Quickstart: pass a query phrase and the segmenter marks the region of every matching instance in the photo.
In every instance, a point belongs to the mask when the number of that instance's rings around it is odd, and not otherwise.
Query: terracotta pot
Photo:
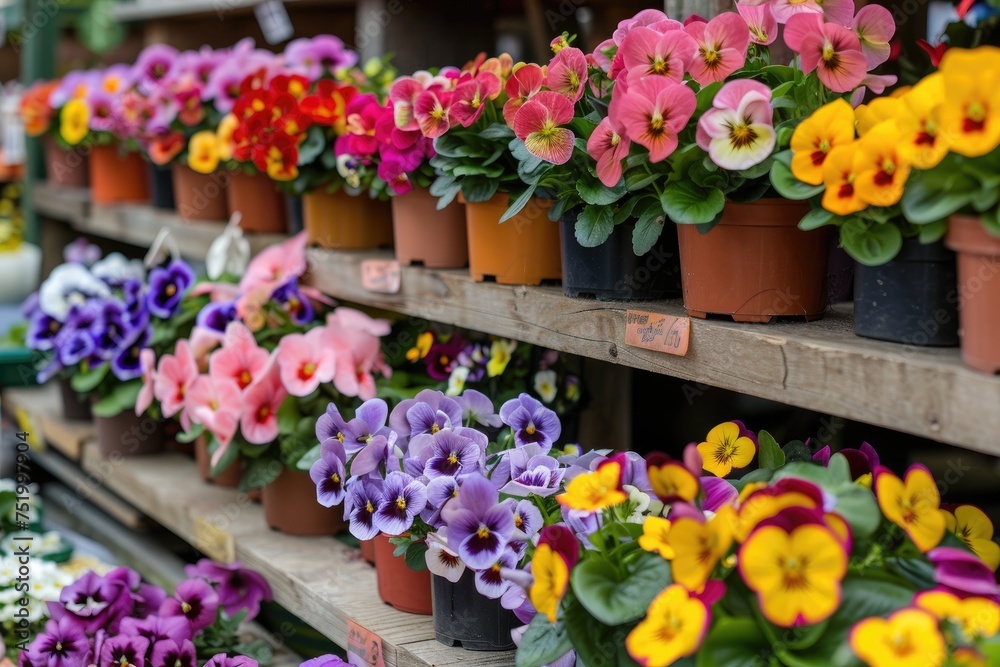
[[[468,264],[468,246],[464,205],[455,201],[440,211],[436,210],[437,198],[422,189],[415,189],[409,193],[391,198],[396,260],[405,265],[420,263],[429,268],[462,268]]]
[[[63,410],[63,416],[66,420],[79,421],[91,421],[92,417],[90,400],[84,395],[77,393],[72,387],[70,380],[66,378],[59,378],[58,383]]]
[[[288,535],[301,536],[331,536],[343,531],[345,527],[342,507],[326,508],[317,503],[316,488],[308,473],[285,468],[276,480],[264,487],[262,503],[266,522],[273,529]]]
[[[764,199],[745,204],[727,202],[721,221],[710,231],[703,234],[693,225],[677,225],[682,275],[684,306],[690,316],[704,318],[709,314],[725,315],[738,322],[767,322],[776,316],[793,316],[811,320],[821,318],[827,305],[827,274],[830,228],[807,231],[798,230],[797,224],[810,209],[809,204],[781,199]]]
[[[147,416],[136,416],[133,410],[126,410],[112,417],[104,417],[94,416],[96,435],[101,453],[107,458],[114,456],[129,457],[157,454],[163,452],[165,444],[163,423]]]
[[[64,149],[53,137],[46,137],[42,142],[47,181],[51,184],[65,187],[86,188],[89,184],[89,166],[88,159],[79,147],[70,150]]]
[[[332,193],[319,191],[303,195],[303,222],[310,244],[326,248],[355,250],[388,247],[392,246],[392,211],[390,203],[371,199],[366,196],[351,196],[342,190]]]
[[[375,547],[374,540],[362,540],[360,543],[360,549],[362,558],[370,564],[375,565]]]
[[[946,245],[958,253],[958,283],[961,350],[963,362],[973,369],[992,374],[1000,372],[1000,238],[990,235],[977,217],[955,215],[950,217]]]
[[[247,497],[253,502],[260,504],[263,499],[263,490],[259,488],[251,489],[246,492]]]
[[[117,145],[97,145],[91,149],[89,166],[93,204],[106,205],[122,203],[143,203],[149,201],[149,181],[147,171],[148,167],[144,159],[137,152],[121,153]]]
[[[382,600],[398,610],[414,614],[429,615],[433,614],[430,572],[426,570],[418,572],[408,568],[403,557],[393,557],[394,547],[386,535],[380,534],[374,538],[376,575],[379,595]]]
[[[242,467],[239,460],[235,461],[220,474],[212,478],[211,473],[211,457],[205,437],[198,437],[194,443],[196,460],[200,477],[204,482],[227,488],[238,488],[242,475]]]
[[[489,276],[494,276],[497,283],[536,285],[545,280],[559,280],[562,272],[559,223],[550,221],[547,216],[551,201],[535,198],[517,215],[501,224],[499,220],[508,207],[508,195],[499,193],[486,202],[466,203],[466,212],[469,246],[470,274],[473,280],[482,282]]]
[[[247,232],[274,233],[285,233],[288,227],[286,212],[285,197],[274,182],[264,173],[247,174],[241,171],[231,172],[231,177],[227,191],[227,201],[230,214],[240,211],[241,215],[240,227]]]
[[[212,174],[203,174],[196,172],[186,165],[177,162],[171,167],[174,186],[174,195],[178,214],[186,221],[223,221],[228,220],[226,189],[229,179],[227,172],[216,172]]]

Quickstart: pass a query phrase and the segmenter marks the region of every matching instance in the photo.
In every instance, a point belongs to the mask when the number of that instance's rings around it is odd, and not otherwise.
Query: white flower
[[[544,370],[536,373],[534,379],[534,388],[545,403],[551,403],[556,397],[558,392],[557,385],[557,375],[555,371],[551,370]]]
[[[120,253],[112,253],[93,265],[91,269],[93,275],[111,285],[120,285],[129,280],[145,280],[145,269],[141,260],[129,260]]]
[[[447,547],[446,528],[441,528],[438,532],[429,534],[426,539],[428,548],[424,555],[428,569],[431,573],[442,577],[453,583],[458,582],[465,570],[466,566],[459,556]]]
[[[653,499],[647,494],[636,487],[631,485],[624,485],[622,489],[628,493],[628,500],[633,506],[633,513],[628,517],[627,522],[632,523],[643,523],[647,515],[653,515],[658,516],[663,508],[663,503],[657,499]]]
[[[101,280],[80,264],[63,264],[54,269],[39,290],[39,307],[46,314],[60,321],[64,321],[73,305],[82,305],[90,298],[110,298],[111,291],[107,284]]]
[[[17,559],[13,556],[8,556],[0,558],[0,587],[11,585],[17,577],[18,567]]]
[[[237,276],[242,276],[250,262],[251,250],[249,242],[244,236],[241,228],[235,224],[229,224],[220,236],[213,241],[206,256],[206,269],[209,279],[217,280],[226,273]]]
[[[469,367],[457,366],[452,372],[449,378],[446,395],[451,396],[456,396],[462,393],[469,375],[470,371]]]

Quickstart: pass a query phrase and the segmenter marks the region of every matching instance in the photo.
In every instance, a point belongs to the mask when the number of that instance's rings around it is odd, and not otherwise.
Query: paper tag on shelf
[[[204,517],[200,516],[194,516],[194,546],[215,561],[226,564],[235,562],[235,547],[232,536]]]
[[[348,635],[346,648],[348,657],[348,663],[357,667],[384,667],[384,663],[381,638],[374,633],[362,627],[352,620],[348,619],[347,628]]]
[[[361,261],[361,274],[362,286],[369,291],[388,294],[397,294],[401,287],[401,267],[399,262],[395,260],[383,260],[374,259]]]
[[[625,341],[628,345],[685,357],[688,351],[690,336],[690,318],[672,316],[644,311],[628,310],[626,314],[626,326]]]
[[[260,29],[268,44],[277,44],[289,40],[294,34],[294,29],[284,4],[279,0],[267,0],[255,6],[254,10]]]

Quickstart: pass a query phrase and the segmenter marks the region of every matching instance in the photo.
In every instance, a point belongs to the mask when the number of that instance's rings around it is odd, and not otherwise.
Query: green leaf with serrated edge
[[[666,217],[658,200],[652,200],[641,210],[632,233],[633,251],[636,256],[646,255],[656,243],[664,231],[664,226],[666,222]],[[674,233],[672,228],[670,233]]]
[[[515,667],[542,667],[553,662],[567,653],[573,648],[562,622],[559,618],[555,624],[549,622],[548,618],[543,614],[537,614],[529,624],[527,629],[522,637],[521,644],[515,655]]]
[[[698,224],[712,222],[723,210],[725,203],[725,198],[721,190],[715,188],[707,189],[699,187],[693,183],[685,181],[674,181],[666,185],[662,192],[660,200],[663,210],[672,221],[679,224]]]
[[[780,447],[773,437],[766,431],[761,431],[758,436],[759,448],[759,463],[762,468],[773,470],[780,468],[785,462],[785,456]]]
[[[576,182],[576,189],[583,201],[592,205],[609,205],[615,203],[625,195],[627,191],[624,185],[618,185],[613,188],[609,188],[604,185],[598,180],[587,177],[583,177]]]
[[[599,246],[606,241],[614,229],[613,213],[610,206],[587,206],[578,215],[575,227],[575,238],[581,246],[590,248]]]

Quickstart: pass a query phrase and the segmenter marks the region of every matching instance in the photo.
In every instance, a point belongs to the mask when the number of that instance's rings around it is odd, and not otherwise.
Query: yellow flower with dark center
[[[204,130],[196,133],[192,136],[189,143],[188,164],[191,169],[202,174],[212,174],[217,168],[220,161],[220,141],[215,132]]]
[[[856,655],[870,667],[939,667],[945,663],[946,644],[939,628],[938,620],[931,614],[921,609],[906,608],[895,612],[887,618],[867,618],[856,624],[849,635],[849,644]]]
[[[880,97],[875,99],[869,104],[859,106],[855,111],[857,119],[856,124],[858,135],[863,137],[876,127],[887,120],[898,119],[900,115],[906,112],[905,106],[900,99],[893,97]]]
[[[492,342],[490,353],[490,359],[487,365],[487,373],[489,377],[495,377],[502,374],[511,360],[513,354],[517,347],[517,342],[512,340],[499,339]]]
[[[756,452],[755,443],[748,437],[742,434],[739,425],[733,422],[727,422],[714,427],[709,433],[705,442],[700,443],[697,448],[703,459],[703,468],[709,472],[719,477],[724,477],[730,473],[733,468],[743,468],[751,462]]]
[[[638,538],[639,546],[646,551],[658,553],[665,559],[673,559],[676,554],[669,542],[669,535],[672,523],[670,520],[653,516],[648,516],[643,524],[643,535]]]
[[[823,165],[823,181],[825,188],[822,204],[825,209],[839,215],[847,215],[867,208],[867,204],[859,197],[856,187],[856,157],[858,150],[858,142],[839,146],[833,149]]]
[[[662,591],[649,606],[646,617],[626,637],[625,645],[630,656],[644,667],[665,667],[686,656],[692,655],[700,646],[710,623],[710,613],[705,603],[689,594],[681,585],[671,585]]]
[[[879,124],[861,138],[855,157],[855,171],[854,188],[859,198],[868,204],[883,207],[890,206],[899,202],[911,169],[910,164],[901,150],[902,135],[895,120],[890,120]]]
[[[220,160],[226,161],[232,159],[234,148],[233,136],[240,123],[239,119],[232,112],[223,117],[218,126],[216,132],[218,140],[218,151]]]
[[[971,640],[994,637],[1000,630],[1000,605],[990,599],[979,597],[974,597],[962,599],[951,593],[941,590],[930,590],[919,593],[913,601],[916,606],[929,612],[939,619],[948,621],[960,627],[964,635]]]
[[[823,181],[823,165],[831,151],[838,146],[849,144],[855,139],[855,112],[846,101],[839,99],[820,108],[798,125],[792,135],[790,147],[793,152],[791,167],[793,175],[799,180],[812,185],[820,185]]]
[[[539,613],[545,614],[551,623],[556,623],[558,607],[565,593],[569,583],[569,568],[564,558],[549,545],[542,543],[536,549],[532,559],[532,573],[534,580],[529,593],[530,600],[535,608]]]
[[[675,551],[672,560],[672,574],[674,581],[694,592],[700,592],[721,559],[727,555],[733,543],[733,532],[735,525],[735,511],[729,506],[724,506],[714,517],[703,523],[692,518],[682,517],[672,522],[668,538],[669,546]]]
[[[905,482],[888,471],[881,472],[876,476],[874,486],[879,505],[886,518],[903,529],[922,552],[926,552],[938,545],[944,536],[947,527],[945,515],[940,509],[940,495],[935,481],[928,470],[921,466],[911,466],[905,477]]]
[[[970,505],[963,505],[956,508],[954,512],[943,512],[948,531],[957,535],[986,565],[995,571],[1000,565],[1000,545],[993,541],[994,527],[988,516],[980,508]]]
[[[90,110],[86,102],[81,99],[73,99],[65,104],[60,115],[60,135],[69,145],[77,145],[87,136],[89,129]]]
[[[1000,144],[1000,47],[983,46],[970,50],[950,47],[945,53],[940,68],[944,81],[944,99],[940,113],[941,133],[947,140],[952,151],[967,157],[975,157],[988,154]]]
[[[648,463],[647,472],[652,490],[663,502],[672,502],[678,499],[688,502],[694,501],[701,489],[699,479],[679,461],[666,461],[656,466],[655,460]]]
[[[621,465],[617,462],[612,461],[604,464],[594,471],[580,474],[567,484],[565,493],[558,495],[557,500],[561,505],[577,510],[594,512],[623,503],[627,500],[628,496],[621,488]]]
[[[801,507],[815,510],[818,506],[816,499],[798,491],[789,491],[782,493],[763,492],[747,494],[745,489],[738,504],[738,518],[735,525],[735,537],[737,541],[744,542],[758,524],[765,520],[773,517],[783,510],[792,507]]]
[[[904,150],[908,159],[917,169],[929,169],[940,163],[948,151],[948,143],[941,131],[940,114],[944,96],[944,81],[941,73],[934,73],[921,81],[901,98],[906,112],[899,114],[898,122],[904,141]]]

